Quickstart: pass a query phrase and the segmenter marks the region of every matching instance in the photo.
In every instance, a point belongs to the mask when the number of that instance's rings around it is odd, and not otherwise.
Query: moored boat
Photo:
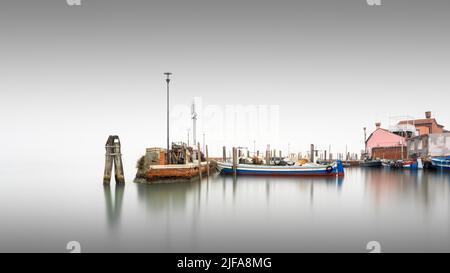
[[[338,161],[331,164],[326,165],[322,165],[313,163],[307,163],[299,166],[297,165],[290,166],[288,165],[284,166],[270,165],[241,164],[236,165],[236,175],[261,176],[344,176],[344,169],[342,161]],[[233,164],[228,162],[217,162],[217,167],[219,171],[223,174],[234,174]]]
[[[395,160],[397,161],[383,160],[382,162],[382,166],[385,167],[399,169],[403,168],[408,169],[415,170],[419,169],[423,169],[423,163],[421,159],[419,157],[418,159],[412,160]]]
[[[404,161],[402,167],[404,168],[413,169],[411,170],[423,169],[423,163],[421,158],[417,158],[419,159]]]
[[[381,160],[363,160],[365,161],[361,161],[360,164],[361,167],[381,167],[382,165],[382,164]]]
[[[435,157],[431,158],[432,164],[435,167],[441,169],[450,170],[450,156],[445,156],[441,157]]]

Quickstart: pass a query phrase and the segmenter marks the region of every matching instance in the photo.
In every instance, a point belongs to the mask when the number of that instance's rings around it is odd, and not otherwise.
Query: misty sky
[[[97,164],[101,175],[103,166],[104,144],[109,134],[118,134],[122,139],[125,164],[129,171],[147,146],[165,146],[165,84],[162,72],[170,71],[174,73],[171,89],[172,105],[189,105],[194,97],[201,97],[204,105],[275,105],[279,107],[278,139],[273,141],[274,148],[286,150],[289,142],[291,151],[306,151],[311,142],[323,148],[332,145],[332,151],[344,152],[346,144],[351,152],[359,152],[363,147],[362,127],[367,126],[371,132],[377,120],[387,127],[390,116],[409,115],[422,118],[429,109],[440,123],[450,128],[449,86],[450,34],[450,1],[384,0],[381,7],[369,7],[364,0],[258,1],[241,0],[237,1],[149,1],[83,0],[80,7],[69,7],[64,0],[20,1],[0,1],[0,114],[2,149],[0,161],[17,164],[32,152],[33,160],[46,161],[61,157],[83,160]],[[222,145],[237,145],[253,147],[254,138],[260,150],[266,148],[260,135],[240,135],[239,143],[208,142],[212,155],[220,155]],[[187,118],[185,128],[173,128],[172,140],[184,140],[191,121]]]

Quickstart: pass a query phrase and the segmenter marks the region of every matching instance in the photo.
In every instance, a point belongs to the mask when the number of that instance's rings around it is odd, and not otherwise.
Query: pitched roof
[[[376,130],[372,132],[366,140],[366,143],[372,138],[373,134],[379,130],[384,131],[390,134],[398,136],[399,135],[395,134],[388,130],[380,127],[381,128],[374,129]],[[401,137],[400,135],[399,137]]]

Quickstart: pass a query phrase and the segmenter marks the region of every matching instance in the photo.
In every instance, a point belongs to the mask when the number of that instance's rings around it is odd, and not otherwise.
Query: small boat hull
[[[416,162],[405,162],[402,167],[405,168],[413,170],[415,170],[419,169],[418,163]]]
[[[403,169],[401,168],[413,170],[423,169],[423,163],[421,159],[420,158],[416,160],[402,161],[403,160],[393,161],[382,161],[383,168],[384,167],[386,167],[394,169]]]
[[[192,178],[200,176],[200,172],[205,175],[207,171],[207,166],[206,162],[202,162],[201,166],[199,168],[198,164],[186,164],[158,165],[154,165],[150,166],[143,177],[147,182],[152,182],[168,180],[174,181],[179,180],[188,180]]]
[[[360,166],[363,167],[379,167],[383,166],[381,161],[377,160],[372,160],[370,161],[364,161],[360,162]]]
[[[339,161],[331,165],[315,166],[274,166],[260,165],[242,164],[238,164],[236,168],[236,174],[246,176],[344,176],[344,168],[342,163],[343,162]],[[234,174],[233,166],[231,163],[217,162],[217,167],[221,174]]]
[[[450,156],[445,156],[447,157],[436,157],[431,159],[432,161],[432,165],[437,168],[440,169],[446,170],[450,170]]]

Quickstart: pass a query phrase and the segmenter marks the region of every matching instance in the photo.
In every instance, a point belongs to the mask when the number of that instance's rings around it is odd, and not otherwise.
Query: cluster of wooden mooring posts
[[[104,171],[103,182],[105,185],[109,185],[111,181],[113,166],[114,168],[114,175],[116,183],[125,183],[121,150],[121,145],[119,137],[115,135],[110,135],[105,145],[106,152],[105,157],[105,167]],[[200,143],[197,143],[197,154],[193,156],[198,158],[199,179],[202,179],[202,163],[200,149]],[[210,162],[208,150],[208,145],[205,145],[206,173],[210,177]],[[172,165],[178,165],[182,168],[184,164],[169,164]],[[186,155],[186,151],[183,151],[183,154]]]
[[[242,156],[241,151],[238,147],[232,147],[232,167],[234,175],[238,174],[237,173],[237,165],[239,164],[238,159],[238,158]],[[266,162],[270,162],[270,158],[276,155],[276,151],[275,150],[271,151],[270,149],[270,145],[268,145],[267,148],[265,156]],[[227,160],[227,155],[226,146],[223,146],[222,162],[226,162]],[[259,149],[256,153],[256,155],[258,158],[260,154]],[[247,157],[250,157],[249,151],[247,149]],[[282,156],[282,152],[280,151],[279,150],[279,154],[280,158]]]
[[[241,152],[238,147],[233,147],[232,150],[231,159],[232,157],[232,163],[234,167],[237,167],[238,161],[237,163],[238,158],[242,156]],[[277,157],[277,151],[276,149],[272,150],[270,149],[270,145],[267,145],[267,149],[265,154],[265,158],[266,162],[270,162],[270,158]],[[314,146],[315,145],[311,144],[310,161],[313,162],[315,157],[316,159],[318,150],[314,150]],[[223,146],[223,152],[222,159],[225,163],[227,161],[226,150],[226,146]],[[281,150],[279,150],[278,153],[278,157],[282,157],[283,155]],[[256,152],[256,157],[260,157],[260,152],[258,149]],[[249,151],[247,151],[247,157],[250,157]]]
[[[115,179],[116,183],[123,183],[125,182],[121,152],[121,145],[119,137],[115,135],[109,136],[105,146],[106,151],[105,158],[105,165],[103,181],[104,184],[109,184],[111,180],[112,170],[114,164],[115,175]]]
[[[235,175],[237,170],[237,165],[239,164],[238,159],[242,156],[241,151],[237,146],[232,148],[231,158],[232,168]],[[270,162],[271,158],[277,157],[282,158],[283,155],[281,150],[277,151],[276,149],[271,150],[270,145],[267,145],[265,156],[266,165],[271,165],[266,162]],[[319,150],[315,149],[315,145],[311,143],[308,158],[310,162],[315,162],[319,157]],[[345,158],[345,162],[349,163],[355,161],[349,159],[351,158],[350,153],[347,153],[345,157],[343,154],[338,154],[337,160],[343,160]],[[328,159],[327,156],[327,151],[324,151],[323,158],[321,158],[321,162],[328,161],[332,162],[333,158],[332,154],[328,154]],[[222,158],[223,162],[227,162],[227,153],[226,148],[227,147],[223,146],[223,153]],[[256,157],[260,157],[260,152],[258,149],[256,152]],[[249,151],[247,149],[247,157],[250,157]],[[301,157],[299,152],[299,158]]]

